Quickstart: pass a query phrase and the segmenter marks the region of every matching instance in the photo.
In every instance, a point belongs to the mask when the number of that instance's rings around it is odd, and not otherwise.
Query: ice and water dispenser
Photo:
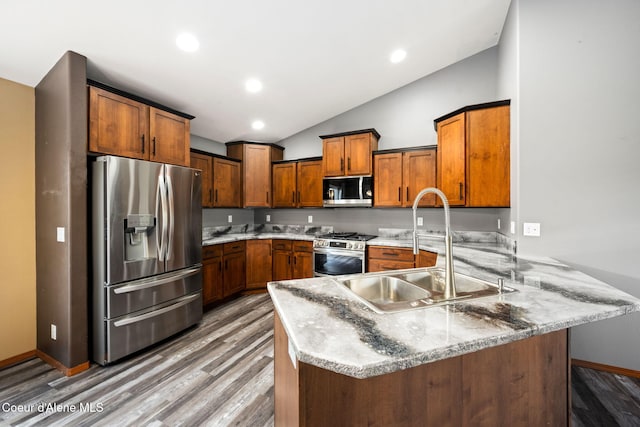
[[[135,261],[148,259],[150,251],[149,239],[156,224],[156,217],[150,214],[128,214],[124,221],[125,245],[125,261]],[[150,252],[156,254],[155,249]],[[153,242],[153,248],[155,248],[155,242]]]

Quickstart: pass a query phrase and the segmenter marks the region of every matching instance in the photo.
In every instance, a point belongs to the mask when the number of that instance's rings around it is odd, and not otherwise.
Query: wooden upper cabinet
[[[451,206],[464,206],[466,203],[465,193],[466,185],[466,177],[465,173],[466,167],[466,146],[465,113],[461,113],[455,116],[438,123],[438,152],[437,167],[438,187],[446,196]]]
[[[242,206],[241,175],[241,163],[233,160],[213,157],[213,197],[214,207],[225,207],[238,208]]]
[[[401,152],[374,154],[374,207],[411,207],[418,192],[425,188],[436,186],[436,149],[426,149]],[[434,195],[424,195],[418,206],[423,207],[436,205]]]
[[[372,175],[373,171],[372,158],[372,152],[378,149],[378,141],[380,136],[375,129],[368,129],[364,130],[349,132],[339,134],[320,136],[323,140],[323,173],[324,177],[343,176]]]
[[[241,175],[243,199],[242,207],[271,207],[273,197],[272,192],[272,161],[282,160],[284,148],[273,144],[267,144],[253,143],[242,141],[233,142],[227,143],[227,153],[229,157],[242,161],[241,171]]]
[[[147,160],[184,166],[190,166],[190,119],[179,115],[148,105],[141,101],[124,96],[99,87],[89,86],[89,152]]]
[[[149,107],[144,104],[90,85],[89,90],[89,152],[116,155],[139,159],[148,159],[149,149]]]
[[[189,153],[190,147],[190,120],[171,113],[153,107],[149,107],[150,125],[150,151],[149,160],[163,163],[167,163],[189,167],[190,159]]]
[[[403,194],[405,207],[412,207],[415,198],[419,192],[425,188],[437,186],[436,173],[437,168],[436,163],[437,152],[435,148],[415,151],[408,151],[403,153],[403,183],[404,187]],[[424,207],[435,206],[436,199],[434,194],[425,194],[417,206]]]
[[[391,153],[387,154],[374,154],[374,206],[379,207],[401,207],[403,204],[402,189],[403,185],[402,162],[402,153]]]
[[[274,208],[283,207],[296,207],[298,194],[297,189],[297,165],[294,161],[287,163],[275,164],[272,166],[273,188],[273,201],[272,205]]]
[[[498,101],[500,102],[469,106],[435,121],[438,137],[437,176],[438,187],[444,192],[452,206],[482,207],[510,207],[510,122],[509,101]]]
[[[213,161],[212,157],[207,155],[191,152],[190,155],[190,164],[192,168],[198,169],[202,170],[202,207],[213,207]]]
[[[299,161],[297,164],[297,203],[298,207],[323,207],[323,189],[322,160],[315,160],[313,161]]]

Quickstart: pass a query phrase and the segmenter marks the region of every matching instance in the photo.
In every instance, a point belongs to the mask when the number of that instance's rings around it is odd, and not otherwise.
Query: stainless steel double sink
[[[455,273],[456,298],[444,298],[445,272],[443,268],[432,267],[420,269],[416,271],[400,273],[388,273],[364,276],[355,278],[336,280],[369,307],[379,313],[389,313],[436,306],[472,299],[513,292],[517,290],[506,286],[500,287],[496,284],[461,274]]]

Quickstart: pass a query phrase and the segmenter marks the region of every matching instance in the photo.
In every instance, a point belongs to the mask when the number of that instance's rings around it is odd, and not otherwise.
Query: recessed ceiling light
[[[265,124],[264,122],[260,120],[255,120],[251,125],[254,130],[260,130],[264,128]]]
[[[403,61],[406,57],[407,53],[406,51],[402,49],[398,49],[398,50],[393,51],[390,56],[390,61],[393,63],[398,63]]]
[[[254,78],[250,78],[252,79],[247,80],[245,84],[245,87],[248,92],[254,93],[258,92],[263,89],[262,88],[262,83],[258,80]]]
[[[184,33],[179,35],[176,39],[176,45],[182,50],[188,52],[193,52],[199,49],[199,42],[195,36],[188,33]]]

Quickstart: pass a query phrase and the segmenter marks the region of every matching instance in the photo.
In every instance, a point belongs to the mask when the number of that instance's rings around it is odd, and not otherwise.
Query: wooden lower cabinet
[[[308,278],[313,277],[313,248],[312,242],[308,241],[273,240],[273,281]]]
[[[407,269],[418,267],[428,267],[435,266],[437,259],[437,254],[432,252],[421,250],[418,256],[414,256],[412,248],[407,248],[383,246],[370,246],[368,249],[367,272],[376,272],[392,270]]]
[[[245,260],[245,242],[234,242],[230,243],[207,246],[203,247],[203,304],[206,305],[216,302],[244,290],[246,285]]]
[[[274,325],[275,361],[275,426],[364,426],[369,425],[396,426],[567,426],[570,422],[570,374],[567,330],[557,331],[379,376],[363,379],[357,379],[298,361],[293,364],[288,351],[288,337],[276,312]]]
[[[272,239],[266,239],[264,240],[250,240],[246,242],[246,291],[259,291],[266,290],[266,283],[272,280]]]

